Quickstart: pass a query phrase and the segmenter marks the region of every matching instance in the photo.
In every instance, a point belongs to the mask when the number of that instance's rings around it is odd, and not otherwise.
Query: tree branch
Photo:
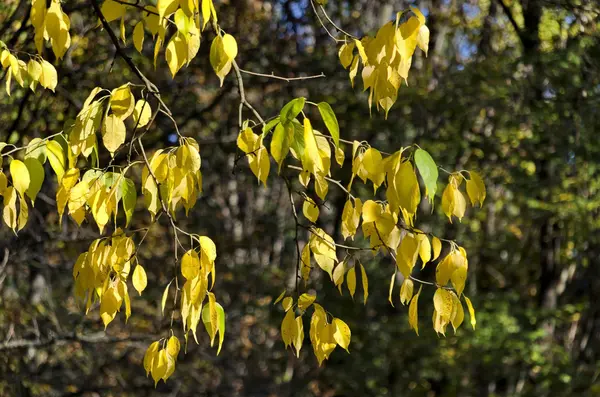
[[[497,1],[502,8],[504,12],[509,20],[521,42],[523,43],[523,38],[522,34],[523,34],[521,29],[517,23],[509,7],[505,4],[503,0],[497,0]]]
[[[274,79],[281,80],[288,82],[306,80],[319,78],[326,77],[324,73],[321,72],[320,74],[316,75],[296,77],[290,77],[288,78],[276,75],[272,72],[271,74],[266,74],[249,71],[239,68],[240,72],[243,73],[256,76]]]
[[[104,16],[98,3],[97,0],[89,0],[96,14],[100,20],[104,28],[107,32],[116,49],[117,53],[126,63],[133,72],[144,84],[149,92],[155,97],[166,112],[171,116],[171,112],[162,100],[158,89],[139,69],[133,62],[130,57],[126,54],[121,46],[120,46],[118,38],[112,30],[108,22]]]
[[[30,340],[23,340],[25,339],[11,341],[0,344],[0,351],[34,347],[45,347],[58,344],[69,343],[74,343],[76,342],[86,344],[106,343],[137,342],[160,339],[159,337],[152,335],[136,335],[123,338],[113,337],[109,337],[103,332],[101,332],[96,334],[88,335],[67,334],[61,335],[51,335],[46,338]]]

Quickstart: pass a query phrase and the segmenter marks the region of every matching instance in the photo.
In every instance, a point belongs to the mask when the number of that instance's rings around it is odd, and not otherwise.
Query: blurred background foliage
[[[336,23],[355,35],[371,33],[411,4],[424,11],[431,34],[429,58],[417,53],[407,88],[403,86],[387,120],[370,112],[360,83],[353,89],[338,60],[336,46],[319,24],[308,1],[229,0],[217,2],[220,23],[239,40],[241,68],[291,77],[324,73],[328,78],[292,83],[244,75],[247,95],[265,116],[275,115],[284,103],[297,96],[331,103],[339,119],[342,137],[366,141],[388,152],[416,143],[430,152],[440,166],[450,170],[477,169],[484,175],[489,194],[482,210],[470,210],[462,223],[448,224],[440,210],[424,202],[416,226],[456,241],[469,251],[470,273],[466,290],[479,312],[476,332],[465,327],[440,339],[430,326],[432,289],[424,288],[420,308],[421,336],[417,337],[408,327],[406,306],[390,307],[386,296],[392,260],[367,253],[361,259],[370,277],[370,298],[365,308],[360,295],[354,303],[346,290],[342,297],[330,282],[315,274],[310,285],[326,308],[349,324],[353,332],[350,356],[338,348],[321,368],[307,344],[298,359],[283,348],[278,329],[284,312],[271,302],[284,288],[293,289],[295,260],[294,225],[285,186],[280,178],[271,177],[267,188],[259,187],[243,161],[235,166],[238,95],[234,79],[229,75],[221,89],[208,61],[210,33],[206,33],[198,57],[172,81],[163,59],[154,70],[149,42],[143,57],[127,47],[135,62],[159,87],[183,133],[200,141],[205,192],[188,218],[179,218],[187,230],[213,237],[218,247],[216,291],[227,313],[227,336],[218,358],[205,337],[179,358],[175,375],[155,389],[140,363],[147,344],[168,332],[169,318],[160,316],[160,295],[174,272],[171,231],[163,221],[152,228],[141,253],[150,282],[143,298],[133,298],[133,315],[126,326],[121,315],[104,332],[96,310],[84,318],[82,305],[73,298],[72,264],[98,232],[90,226],[79,229],[70,219],[58,227],[53,184],[47,180],[26,229],[17,237],[3,224],[0,237],[0,395],[13,396],[494,396],[600,396],[600,161],[599,121],[600,79],[600,5],[594,0],[517,0],[329,1],[326,8]],[[0,140],[19,144],[60,131],[66,119],[73,118],[93,86],[112,88],[136,79],[118,57],[106,35],[97,25],[89,1],[75,0],[62,4],[72,21],[72,47],[57,68],[60,78],[57,92],[14,90],[11,98],[0,92]],[[4,0],[0,5],[0,39],[16,50],[34,52],[27,0]],[[318,224],[341,242],[339,221],[345,196],[332,188]],[[148,136],[147,149],[172,145],[174,137],[170,120],[159,118]],[[145,227],[150,221],[146,211],[139,209],[131,229]],[[131,12],[125,29],[131,31],[138,18]],[[333,177],[349,181],[348,166]],[[422,278],[433,278],[433,265],[423,271]]]

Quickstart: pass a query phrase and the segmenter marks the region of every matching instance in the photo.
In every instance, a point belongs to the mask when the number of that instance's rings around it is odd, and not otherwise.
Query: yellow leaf
[[[161,304],[161,312],[164,316],[164,312],[166,304],[166,303],[168,296],[169,288],[172,282],[172,281],[168,283],[162,295]]]
[[[472,326],[472,327],[474,330],[476,326],[476,322],[475,311],[470,299],[467,297],[463,295],[469,312],[470,318],[470,322]]]
[[[120,25],[120,29],[121,41],[124,43],[122,44],[126,44],[126,36],[125,23],[125,19],[123,18],[121,18]]]
[[[134,45],[138,52],[142,53],[143,48],[144,36],[144,25],[142,21],[139,21],[135,26],[133,32],[133,41]]]
[[[34,59],[30,59],[27,65],[27,70],[30,80],[31,78],[31,83],[30,87],[33,91],[34,90],[37,83],[40,79],[42,75],[43,71],[42,70],[42,66],[39,62]]]
[[[430,36],[430,32],[427,26],[426,25],[422,25],[419,29],[418,31],[417,42],[418,47],[423,51],[424,51],[426,56],[427,56]]]
[[[293,306],[293,298],[291,297],[285,297],[282,302],[282,306],[283,308],[286,312],[290,310]]]
[[[301,276],[305,283],[305,284],[308,282],[310,274],[311,269],[310,260],[310,249],[309,244],[306,244],[303,249],[301,255]]]
[[[110,22],[121,18],[125,15],[126,9],[124,5],[117,2],[113,0],[105,0],[101,8],[102,13],[108,22]]]
[[[426,234],[422,233],[417,233],[416,235],[419,247],[419,255],[423,263],[422,267],[424,268],[427,263],[431,260],[431,253],[432,249],[431,244]]]
[[[351,340],[351,330],[345,322],[338,318],[334,318],[332,324],[336,328],[333,335],[336,342],[339,346],[343,348],[348,352],[349,352],[348,348]]]
[[[240,150],[247,154],[256,151],[260,148],[261,144],[260,136],[253,133],[252,129],[246,128],[240,132],[237,138],[237,145]]]
[[[356,55],[353,60],[350,68],[349,77],[350,78],[352,87],[354,87],[354,81],[358,71],[359,59],[358,55],[357,57]]]
[[[364,304],[366,305],[367,300],[368,296],[368,278],[365,269],[363,265],[359,263],[361,271],[361,276],[363,289],[364,297]]]
[[[413,292],[414,284],[412,280],[407,278],[403,282],[401,286],[400,295],[400,300],[402,304],[406,304],[409,303],[413,295]]]
[[[286,348],[294,341],[296,336],[297,330],[297,326],[294,314],[294,312],[290,310],[286,314],[282,322],[281,327],[281,336]]]
[[[450,322],[453,306],[453,301],[451,292],[443,288],[438,288],[435,293],[433,300],[435,309],[438,315],[446,322]]]
[[[208,293],[209,303],[209,309],[211,329],[210,331],[211,345],[212,347],[218,328],[218,313],[216,303],[216,299],[215,295],[211,292]]]
[[[175,12],[177,9],[179,5],[179,0],[158,0],[157,2],[157,6],[156,6],[159,14],[159,18],[161,21],[163,17],[168,16]]]
[[[334,283],[338,288],[338,289],[341,295],[342,293],[342,287],[344,279],[345,270],[345,266],[346,262],[343,262],[339,264],[338,265],[333,272],[332,277]]]
[[[150,374],[151,370],[152,370],[152,366],[155,355],[158,351],[159,347],[159,342],[157,341],[150,344],[150,345],[146,351],[143,360],[143,365],[146,371],[147,375]]]
[[[30,19],[32,24],[36,30],[43,29],[46,12],[46,0],[31,0],[31,10]]]
[[[454,312],[451,321],[455,333],[457,332],[456,331],[460,326],[464,320],[464,310],[461,303],[459,299],[456,295],[453,294],[454,306]]]
[[[135,103],[134,97],[131,91],[129,84],[125,84],[115,89],[111,92],[110,103],[110,107],[114,115],[118,117],[119,119],[124,120],[132,114],[134,109]]]
[[[310,122],[308,118],[304,118],[304,140],[305,146],[304,151],[304,155],[302,159],[303,169],[310,171],[314,175],[319,171],[324,171],[323,162],[321,156],[320,156],[315,136]]]
[[[432,260],[435,261],[439,256],[441,252],[442,244],[439,238],[435,237],[433,237],[432,241],[433,255]]]
[[[58,82],[58,78],[56,70],[53,65],[45,60],[41,61],[42,70],[42,74],[40,77],[39,82],[41,86],[54,92]]]
[[[18,225],[17,230],[19,231],[24,228],[27,222],[28,218],[28,207],[27,203],[24,198],[25,197],[19,197],[19,204],[20,210],[18,218]]]
[[[182,33],[177,33],[169,42],[166,49],[165,56],[168,65],[173,78],[176,74],[187,61],[188,51],[187,45],[184,37]]]
[[[368,174],[369,179],[373,182],[374,187],[375,191],[384,182],[385,175],[382,164],[382,158],[381,154],[378,150],[373,148],[368,148],[364,153],[362,159],[362,164],[365,168]]]
[[[419,251],[419,243],[413,234],[407,233],[404,237],[400,243],[397,254],[396,259],[398,269],[402,274],[405,278],[409,278],[413,268],[416,262]]]
[[[296,326],[295,337],[292,342],[294,347],[296,348],[296,356],[299,357],[300,351],[302,347],[304,336],[302,317],[298,316],[295,320]]]
[[[337,163],[342,167],[345,159],[345,154],[342,148],[338,146],[335,150],[335,158]]]
[[[276,304],[281,301],[284,297],[286,293],[286,290],[284,290],[278,297],[273,304],[275,305]]]
[[[405,217],[406,222],[411,226],[413,223],[413,218],[416,213],[421,198],[419,185],[413,165],[409,161],[405,161],[400,164],[398,171],[395,175],[394,180],[394,185],[398,199],[399,204]]]
[[[214,242],[209,237],[205,236],[200,236],[198,240],[201,247],[201,251],[204,258],[205,256],[209,263],[213,263],[215,260],[217,255],[216,250],[216,246]]]
[[[303,213],[306,218],[312,223],[316,223],[317,220],[319,216],[319,208],[315,202],[310,198],[306,197],[303,204]]]
[[[411,328],[415,330],[415,331],[418,336],[418,300],[422,287],[423,286],[421,286],[418,291],[412,299],[409,306],[408,317],[409,324]]]
[[[52,1],[47,11],[45,19],[45,28],[47,33],[51,39],[55,40],[59,37],[61,28],[62,16],[62,12],[59,1]]]
[[[316,295],[312,295],[307,293],[304,293],[299,297],[298,302],[298,307],[301,311],[305,311],[311,306],[316,299]]]
[[[24,163],[27,168],[28,173],[30,178],[30,182],[28,187],[26,191],[27,196],[31,199],[32,205],[34,204],[36,197],[40,190],[42,186],[44,180],[45,174],[44,169],[40,161],[35,158],[26,158]]]
[[[479,203],[480,208],[482,206],[486,196],[486,189],[483,180],[479,174],[473,171],[469,171],[470,179],[466,183],[466,187],[467,193],[471,202],[474,207],[476,203]]]
[[[363,205],[360,199],[356,198],[353,203],[350,197],[346,202],[342,214],[342,234],[346,240],[349,237],[353,238],[355,234],[359,224],[360,220],[360,216],[363,209]]]
[[[104,145],[111,154],[114,155],[114,152],[125,142],[126,136],[126,129],[123,120],[114,114],[109,114],[111,115],[106,116],[103,126],[102,136]]]
[[[213,1],[211,0],[202,0],[201,8],[202,10],[203,23],[203,27],[202,29],[204,30],[210,19],[212,17],[213,20],[216,24],[217,20],[216,13],[214,8]]]
[[[200,259],[196,251],[192,249],[188,251],[182,256],[181,263],[181,272],[184,277],[188,280],[190,280],[198,276],[200,269]]]
[[[138,264],[134,270],[132,277],[132,282],[134,287],[138,292],[141,297],[141,295],[143,290],[146,288],[147,284],[147,278],[145,270],[142,266]]]
[[[7,226],[11,228],[15,232],[18,226],[17,221],[17,210],[16,206],[17,194],[12,186],[6,188],[4,192],[3,199],[4,206],[3,211],[3,218]]]
[[[138,129],[146,126],[150,120],[152,115],[152,111],[150,105],[150,103],[145,100],[141,99],[136,102],[133,114],[133,119],[135,126],[136,124]]]
[[[4,191],[6,190],[7,186],[7,180],[6,175],[2,172],[0,170],[0,195],[4,195]]]
[[[347,273],[346,280],[347,286],[349,291],[352,298],[352,300],[356,290],[356,273],[355,266],[353,266]]]
[[[176,336],[172,335],[168,340],[167,345],[166,351],[167,349],[167,354],[172,357],[176,358],[180,350],[180,344],[179,340]]]
[[[238,48],[237,43],[234,37],[229,34],[225,34],[222,39],[223,41],[223,49],[225,53],[229,60],[234,60],[237,55],[238,51]]]
[[[232,62],[228,57],[225,52],[224,48],[223,39],[221,36],[217,35],[213,40],[211,45],[209,58],[211,65],[216,73],[220,80],[220,85],[222,86],[225,77],[229,72],[231,70]]]
[[[152,364],[151,374],[155,383],[155,387],[159,381],[164,377],[167,372],[168,368],[168,360],[166,350],[162,349],[154,354],[153,365]]]
[[[460,266],[452,273],[451,278],[452,283],[459,297],[462,293],[464,289],[466,281],[467,275],[467,266]]]
[[[121,285],[124,290],[124,294],[123,294],[126,310],[125,314],[126,318],[126,324],[131,315],[131,306],[130,299],[129,295],[127,291],[127,287],[124,281],[121,281],[119,285],[121,288]]]
[[[353,52],[355,47],[355,43],[353,42],[349,42],[351,43],[344,43],[340,49],[339,50],[338,55],[341,63],[344,68],[347,69],[350,64],[352,63],[353,57]]]
[[[393,290],[396,277],[396,273],[393,273],[390,280],[389,292],[388,296],[388,300],[392,306],[393,308],[394,306],[392,298]]]
[[[14,159],[10,164],[10,170],[14,188],[23,196],[25,192],[29,187],[30,183],[30,177],[29,172],[26,165],[20,160]]]

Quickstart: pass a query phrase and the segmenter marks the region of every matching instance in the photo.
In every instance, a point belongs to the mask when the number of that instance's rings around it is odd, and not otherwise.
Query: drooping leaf
[[[29,187],[31,179],[27,166],[20,160],[14,159],[10,164],[10,168],[11,176],[15,190],[18,191],[21,196],[23,196]]]
[[[283,124],[290,122],[298,116],[303,109],[305,104],[306,98],[302,97],[293,99],[289,102],[281,109],[280,116],[280,122]]]
[[[145,270],[142,266],[138,264],[134,270],[132,277],[132,282],[134,287],[138,292],[140,296],[145,288],[146,288],[147,284],[147,278]]]
[[[426,188],[426,194],[432,204],[433,203],[437,188],[438,171],[436,163],[428,152],[420,148],[415,151],[414,157],[416,165],[422,178]]]
[[[330,105],[326,102],[321,102],[317,105],[322,118],[329,132],[333,139],[336,148],[339,147],[339,137],[340,133],[339,128],[339,124],[334,112]]]

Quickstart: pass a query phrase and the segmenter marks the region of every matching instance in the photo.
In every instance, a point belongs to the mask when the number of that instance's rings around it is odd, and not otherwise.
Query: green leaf
[[[224,340],[225,330],[225,313],[223,307],[218,303],[216,303],[216,307],[218,316],[218,326],[219,340],[219,344],[217,352],[217,356],[220,353],[222,345]]]
[[[303,97],[294,99],[289,102],[281,109],[280,116],[280,121],[285,124],[295,119],[298,115],[303,109],[305,104],[306,99]]]
[[[52,168],[56,174],[59,182],[60,182],[64,173],[66,169],[67,160],[64,148],[62,146],[58,141],[54,140],[47,143],[47,153],[48,159]]]
[[[129,226],[136,205],[137,199],[137,194],[135,185],[132,180],[127,178],[123,178],[121,183],[122,193],[123,206],[126,216],[126,227]]]
[[[338,147],[339,145],[339,124],[333,110],[329,104],[325,102],[319,102],[318,106],[321,116],[328,130],[334,141],[335,146]]]
[[[34,205],[35,199],[41,188],[44,180],[45,174],[44,169],[41,163],[35,158],[26,158],[24,162],[27,169],[29,173],[30,179],[30,183],[26,191],[27,196],[31,199],[32,205]]]
[[[426,194],[431,202],[433,202],[437,188],[438,171],[437,166],[433,159],[428,152],[420,148],[415,151],[415,162],[421,176],[425,184],[426,190]]]
[[[293,138],[294,131],[293,130],[293,126],[288,123],[285,127],[282,123],[277,123],[271,142],[270,150],[271,148],[271,154],[279,166],[278,171],[280,172],[283,161],[287,155],[290,147],[290,143]]]
[[[302,124],[298,120],[294,119],[292,122],[294,129],[293,138],[290,146],[294,151],[296,155],[299,159],[303,157],[304,153],[305,144],[304,139],[304,128]]]
[[[264,124],[262,131],[262,136],[263,138],[267,136],[270,131],[280,122],[280,117],[278,116]]]

